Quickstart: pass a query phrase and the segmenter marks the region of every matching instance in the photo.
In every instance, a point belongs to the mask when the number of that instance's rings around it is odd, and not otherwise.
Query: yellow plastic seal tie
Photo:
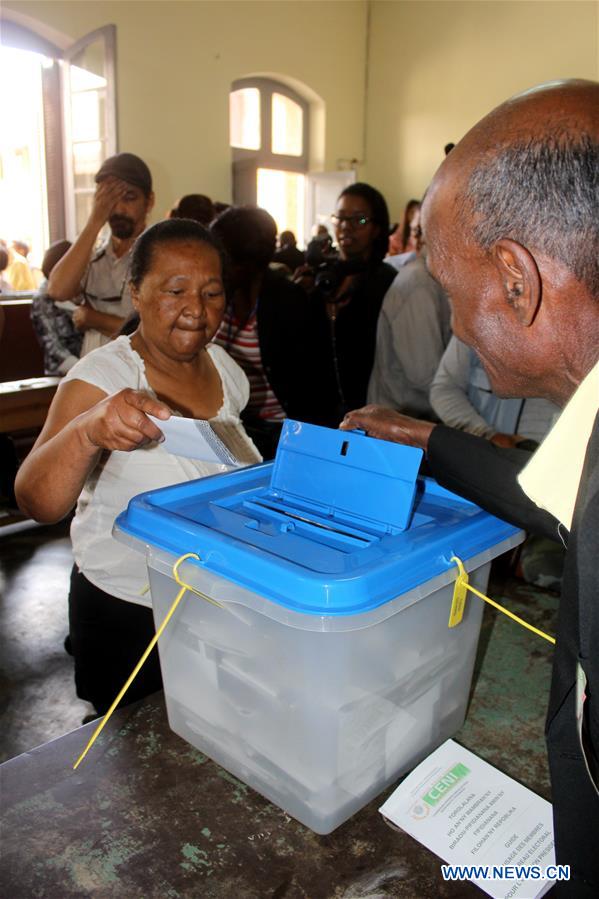
[[[181,562],[190,557],[198,559],[200,557],[192,553],[180,557],[173,567],[173,574],[174,578],[178,584],[216,607],[223,609],[226,608],[220,603],[206,594],[187,584],[181,580],[178,571],[179,566]],[[171,612],[169,611],[167,618],[170,616]]]
[[[456,563],[459,573],[454,590],[454,601],[450,615],[450,622],[449,627],[453,626],[451,623],[451,616],[456,595],[458,582],[461,582],[465,590],[468,590],[528,630],[534,633],[553,644],[556,644],[556,639],[530,624],[519,617],[469,584],[467,575],[462,562],[458,557],[452,556],[451,561]],[[465,582],[462,578],[462,574],[465,575]]]
[[[173,575],[175,580],[181,587],[177,595],[159,628],[136,665],[131,674],[113,702],[108,711],[94,732],[86,747],[77,760],[73,767],[76,769],[89,751],[142,667],[170,620],[184,594],[188,590],[203,598],[212,604],[223,609],[222,605],[199,591],[193,588],[181,580],[179,574],[179,567],[184,560],[191,558],[199,560],[199,556],[194,553],[187,553],[179,558],[173,566]]]
[[[458,577],[455,582],[451,608],[448,624],[449,629],[455,627],[461,623],[465,607],[469,582],[468,575],[460,559],[454,556],[450,561],[455,561],[459,571]]]

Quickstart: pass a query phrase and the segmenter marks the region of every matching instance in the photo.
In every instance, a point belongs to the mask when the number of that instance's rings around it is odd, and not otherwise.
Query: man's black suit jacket
[[[441,426],[434,428],[429,442],[428,459],[432,472],[439,483],[497,515],[533,533],[560,539],[559,528],[567,544],[546,728],[546,732],[552,787],[557,864],[571,865],[571,881],[556,888],[556,895],[572,897],[599,897],[599,795],[598,791],[599,751],[599,414],[588,445],[570,533],[564,530],[553,516],[537,507],[520,488],[516,477],[531,455],[521,450],[501,449],[481,438]],[[581,736],[576,714],[576,691],[577,663],[581,666],[587,680]]]

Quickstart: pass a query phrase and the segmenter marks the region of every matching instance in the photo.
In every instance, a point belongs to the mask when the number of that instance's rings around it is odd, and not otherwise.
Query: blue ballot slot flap
[[[298,507],[335,521],[366,528],[381,533],[396,533],[408,527],[415,497],[418,471],[422,457],[422,450],[370,438],[361,433],[335,430],[289,420],[284,423],[272,474],[269,495],[281,507]]]
[[[289,421],[285,423],[275,461],[149,492],[133,498],[116,521],[114,535],[141,550],[152,546],[177,556],[190,552],[198,553],[201,566],[281,606],[310,615],[354,615],[373,609],[453,568],[452,554],[466,561],[516,535],[519,530],[444,489],[430,478],[417,478],[422,451],[352,433]]]

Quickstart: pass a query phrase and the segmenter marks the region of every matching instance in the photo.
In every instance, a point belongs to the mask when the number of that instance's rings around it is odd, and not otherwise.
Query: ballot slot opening
[[[380,534],[372,533],[354,528],[348,525],[328,520],[307,510],[294,506],[290,508],[288,504],[275,503],[266,497],[243,501],[243,508],[254,517],[258,516],[261,520],[283,525],[289,524],[292,528],[287,528],[325,543],[331,538],[342,538],[344,542],[350,543],[357,548],[368,546],[380,538]]]

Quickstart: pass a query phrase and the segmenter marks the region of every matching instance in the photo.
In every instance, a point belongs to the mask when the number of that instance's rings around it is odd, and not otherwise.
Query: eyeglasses
[[[331,221],[335,227],[345,223],[355,228],[360,228],[365,226],[372,221],[372,218],[361,214],[346,215],[332,214],[331,217]]]

